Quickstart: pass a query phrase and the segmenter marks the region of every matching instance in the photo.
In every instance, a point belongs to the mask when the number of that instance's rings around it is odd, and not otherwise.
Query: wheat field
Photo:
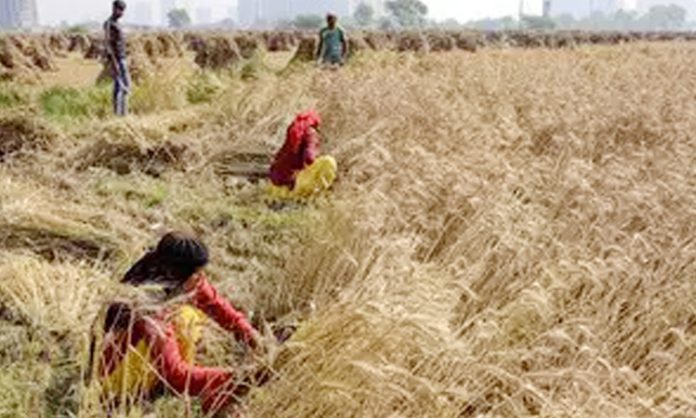
[[[258,63],[233,74],[199,73],[183,64],[147,81],[133,99],[137,114],[121,120],[99,115],[66,119],[47,116],[32,98],[38,86],[26,87],[27,103],[2,109],[0,153],[0,417],[106,417],[84,377],[92,325],[101,308],[117,293],[119,276],[163,231],[179,227],[200,233],[213,252],[209,274],[222,291],[267,327],[293,324],[298,330],[286,344],[269,348],[268,361],[277,377],[242,400],[241,415],[252,417],[696,417],[696,251],[696,45],[676,42],[547,50],[497,49],[424,55],[365,52],[338,73],[300,64],[278,72]],[[294,114],[314,107],[324,116],[325,151],[337,157],[341,175],[333,193],[307,205],[274,210],[265,203],[263,186],[229,173],[239,153],[272,154]],[[244,370],[252,366],[230,352],[230,344],[217,329],[209,329],[201,362]],[[196,417],[195,401],[168,398],[129,416]],[[183,99],[194,77],[216,87],[211,99],[192,106]]]

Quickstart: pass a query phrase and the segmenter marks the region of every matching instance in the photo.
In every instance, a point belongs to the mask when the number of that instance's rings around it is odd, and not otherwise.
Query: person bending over
[[[235,384],[240,380],[231,371],[221,368],[202,367],[195,364],[196,348],[201,336],[201,326],[209,318],[234,335],[236,339],[252,349],[259,348],[259,335],[243,314],[217,292],[207,278],[203,269],[208,264],[209,254],[205,245],[194,236],[175,231],[164,236],[155,249],[149,252],[127,272],[122,283],[156,292],[157,297],[149,296],[148,305],[139,307],[132,300],[110,304],[104,319],[104,333],[101,354],[97,367],[103,398],[111,407],[130,406],[146,400],[153,400],[166,391],[182,396],[201,398],[204,414],[217,414],[231,404],[240,388]]]
[[[287,130],[285,142],[276,155],[270,170],[270,180],[272,184],[270,194],[278,198],[295,199],[308,198],[331,187],[337,177],[337,164],[334,158],[330,156],[320,156],[320,149],[321,141],[318,130],[321,123],[320,115],[314,111],[308,111],[297,116]]]

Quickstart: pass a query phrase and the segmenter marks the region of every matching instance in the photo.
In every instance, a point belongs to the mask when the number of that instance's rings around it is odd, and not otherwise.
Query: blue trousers
[[[114,112],[116,115],[123,116],[127,115],[128,111],[128,96],[131,86],[131,82],[125,58],[121,58],[117,60],[116,64],[119,70],[118,74],[113,74],[114,85],[113,94],[113,102]]]

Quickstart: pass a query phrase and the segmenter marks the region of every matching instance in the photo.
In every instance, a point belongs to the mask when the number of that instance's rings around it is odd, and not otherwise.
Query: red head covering
[[[288,127],[287,134],[287,141],[286,143],[290,148],[293,153],[298,153],[303,139],[308,134],[310,128],[318,128],[321,123],[321,116],[314,110],[310,110],[296,116],[296,117],[292,124]]]

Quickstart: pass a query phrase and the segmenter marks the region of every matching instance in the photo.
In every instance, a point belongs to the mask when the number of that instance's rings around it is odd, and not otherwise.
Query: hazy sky
[[[452,17],[462,21],[486,17],[492,17],[516,14],[519,6],[519,0],[425,0],[431,11],[431,16],[437,19]],[[37,0],[41,22],[45,24],[56,24],[63,21],[72,22],[83,21],[89,19],[96,19],[100,20],[108,14],[111,0]],[[196,5],[211,8],[214,17],[224,18],[237,1],[234,0],[184,0]],[[542,0],[526,0],[526,12],[531,13],[540,13]],[[128,5],[134,5],[145,0],[127,0]],[[160,0],[150,0],[155,4],[159,4]],[[634,3],[630,0],[629,5]]]

